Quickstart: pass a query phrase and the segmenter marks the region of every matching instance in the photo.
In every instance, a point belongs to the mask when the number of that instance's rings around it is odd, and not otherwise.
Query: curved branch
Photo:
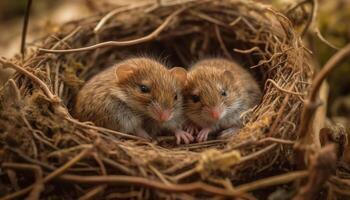
[[[311,3],[312,8],[311,9],[311,14],[308,18],[307,24],[305,26],[301,34],[301,37],[303,37],[307,32],[313,24],[315,19],[316,19],[318,8],[318,4],[317,0],[309,0]]]
[[[301,171],[297,171],[271,177],[261,180],[241,185],[232,190],[229,190],[209,185],[205,183],[200,182],[196,182],[183,184],[165,184],[161,182],[147,179],[142,177],[120,176],[116,175],[102,176],[82,176],[66,174],[59,177],[59,179],[75,183],[91,184],[128,185],[136,185],[143,186],[160,190],[164,191],[180,193],[185,192],[191,192],[200,191],[223,196],[229,196],[233,197],[242,195],[247,192],[266,187],[290,182],[294,180],[307,177],[309,173],[306,169]]]
[[[350,43],[340,50],[328,60],[328,61],[314,79],[312,84],[310,93],[308,98],[305,103],[302,113],[300,129],[299,130],[298,135],[301,139],[305,137],[307,134],[308,126],[313,116],[317,106],[316,98],[322,83],[325,79],[336,67],[341,66],[339,65],[344,59],[349,58],[350,54]]]
[[[81,52],[85,51],[94,50],[100,48],[112,46],[128,46],[137,44],[149,41],[157,37],[169,24],[175,17],[188,8],[187,6],[186,8],[182,8],[176,11],[167,17],[165,20],[158,28],[148,35],[137,39],[126,41],[109,41],[96,44],[91,46],[79,48],[74,49],[60,50],[47,49],[39,48],[39,51],[47,53],[66,53]]]
[[[43,81],[33,74],[24,68],[20,66],[10,62],[0,57],[0,62],[4,67],[8,67],[14,69],[24,75],[28,77],[34,82],[39,85],[40,88],[42,89],[46,96],[52,100],[57,100],[56,96],[51,92],[49,88]]]
[[[88,145],[88,146],[73,158],[69,161],[49,174],[45,177],[42,181],[43,184],[48,182],[57,177],[61,176],[65,171],[78,162],[90,153],[93,147],[93,145]],[[29,192],[33,189],[34,185],[32,185],[16,192],[3,197],[3,200],[6,200],[15,199],[19,197],[24,195]],[[5,167],[11,167],[11,165],[4,165],[2,166]],[[20,167],[12,165],[12,167],[20,168]]]
[[[144,7],[151,4],[148,1],[147,3],[137,4],[133,4],[126,7],[119,7],[111,11],[104,16],[95,27],[94,29],[94,33],[98,33],[105,23],[111,18],[117,14],[119,14],[123,12],[130,11],[128,10]]]

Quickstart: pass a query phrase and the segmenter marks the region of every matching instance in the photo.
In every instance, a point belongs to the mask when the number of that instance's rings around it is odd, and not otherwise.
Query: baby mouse
[[[182,140],[186,143],[192,142],[193,136],[186,132],[181,130],[183,119],[183,98],[181,90],[186,81],[187,73],[185,69],[178,67],[167,69],[164,65],[157,61],[150,58],[142,57],[137,57],[125,60],[101,72],[90,79],[82,88],[78,94],[73,111],[73,115],[79,119],[85,121],[92,121],[97,125],[125,133],[134,134],[148,139],[157,134],[163,129],[171,131],[175,134],[178,144]]]
[[[222,58],[211,58],[201,60],[194,64],[190,69],[187,76],[187,84],[184,90],[185,100],[184,106],[185,110],[185,114],[190,121],[195,125],[200,128],[196,140],[200,142],[206,141],[209,133],[222,131],[219,137],[224,138],[237,131],[241,128],[242,124],[240,115],[245,111],[259,103],[261,96],[261,92],[257,83],[251,75],[242,67],[236,63],[230,60]]]

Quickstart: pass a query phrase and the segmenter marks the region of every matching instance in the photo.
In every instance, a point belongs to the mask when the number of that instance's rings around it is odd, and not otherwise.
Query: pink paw
[[[199,129],[197,126],[191,123],[188,123],[190,124],[186,124],[184,127],[184,130],[192,135],[198,133]]]
[[[209,128],[203,128],[198,134],[196,140],[199,142],[203,142],[207,140],[208,138],[208,136],[211,131],[211,129]]]
[[[177,130],[175,131],[176,143],[179,144],[180,144],[182,140],[183,140],[185,144],[188,144],[194,140],[193,136],[191,136],[193,135],[185,131],[181,130]]]

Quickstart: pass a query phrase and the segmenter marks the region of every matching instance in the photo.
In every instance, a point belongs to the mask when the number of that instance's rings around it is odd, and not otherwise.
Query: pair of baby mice
[[[221,58],[204,59],[194,64],[188,72],[183,68],[177,67],[169,69],[163,64],[153,59],[145,57],[136,57],[121,62],[101,72],[90,79],[79,92],[73,110],[73,115],[83,121],[92,121],[97,125],[118,131],[135,135],[150,139],[164,130],[173,132],[179,145],[182,141],[187,144],[193,141],[196,133],[196,141],[201,142],[207,140],[208,134],[221,131],[221,137],[225,137],[239,129],[242,125],[240,114],[258,104],[261,94],[259,87],[253,77],[244,69],[233,61]]]

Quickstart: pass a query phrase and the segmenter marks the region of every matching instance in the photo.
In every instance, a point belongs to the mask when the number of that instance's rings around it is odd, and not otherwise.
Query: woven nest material
[[[19,70],[1,91],[0,124],[0,162],[2,166],[0,173],[0,196],[7,194],[11,197],[28,195],[32,197],[70,199],[83,198],[140,198],[144,199],[167,198],[186,198],[190,195],[197,198],[220,196],[240,196],[258,188],[239,187],[238,191],[229,190],[232,185],[244,184],[267,176],[272,173],[280,173],[293,169],[292,146],[296,137],[304,95],[308,88],[313,71],[309,61],[308,53],[295,33],[289,21],[281,14],[264,5],[248,1],[225,0],[175,3],[168,2],[161,5],[145,4],[119,8],[104,14],[69,23],[61,27],[59,32],[38,42],[41,48],[31,52],[25,60],[14,59],[10,62]],[[75,95],[84,82],[103,68],[109,66],[117,61],[142,52],[151,52],[157,55],[165,55],[172,66],[188,66],[193,60],[210,55],[220,55],[238,60],[259,78],[264,94],[260,104],[244,116],[245,127],[237,134],[226,140],[212,140],[205,143],[175,146],[173,137],[161,137],[155,142],[142,141],[133,136],[109,130],[76,120],[69,115]]]

